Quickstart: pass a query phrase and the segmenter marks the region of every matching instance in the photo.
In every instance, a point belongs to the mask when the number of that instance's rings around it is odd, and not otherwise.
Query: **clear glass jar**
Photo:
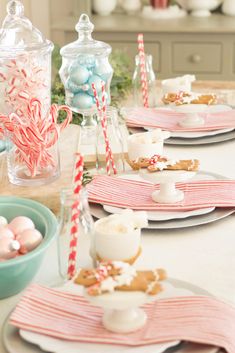
[[[72,188],[66,188],[61,190],[60,197],[61,204],[59,220],[59,231],[57,240],[59,272],[60,276],[63,280],[67,279],[68,266],[69,262],[70,246],[71,235],[70,232],[72,225],[71,218],[72,220],[72,206],[78,197],[74,192]],[[93,219],[90,212],[88,201],[87,192],[85,188],[82,188],[79,197],[79,206],[80,214],[79,218],[77,250],[76,263],[75,267],[78,268],[79,266],[79,261],[84,260],[81,262],[88,262],[84,258],[90,257],[95,258],[93,235],[94,233],[94,224]],[[82,253],[79,252],[81,240],[81,233],[86,233],[89,237],[88,241],[82,247],[83,250]],[[82,226],[82,232],[80,227],[80,226]],[[81,260],[81,255],[83,258]]]
[[[46,115],[50,106],[51,88],[51,55],[53,48],[53,44],[40,33],[24,15],[24,6],[20,0],[9,0],[7,6],[7,16],[3,22],[0,34],[0,112],[6,115],[13,112],[22,117],[26,115],[28,102],[31,98],[36,98],[43,102],[43,114]]]
[[[58,141],[49,148],[42,149],[36,153],[33,149],[30,151],[14,143],[16,137],[7,131],[5,141],[6,145],[7,165],[7,169],[9,181],[13,184],[23,186],[38,186],[50,183],[57,179],[60,175],[60,158],[58,145]]]
[[[66,104],[70,106],[73,111],[81,113],[85,110],[89,109],[96,105],[93,92],[91,85],[95,84],[98,95],[101,95],[101,85],[102,81],[105,82],[105,88],[107,95],[107,104],[110,104],[110,85],[113,73],[113,70],[109,62],[109,56],[111,52],[111,46],[103,42],[97,41],[92,38],[91,34],[95,26],[90,22],[89,18],[86,14],[82,14],[75,28],[78,33],[78,39],[75,41],[63,47],[60,52],[62,57],[62,65],[59,72],[60,76],[65,88],[66,98]]]
[[[148,87],[148,103],[149,107],[154,107],[157,105],[156,90],[156,79],[152,64],[152,55],[146,54],[145,55],[145,67],[147,79]],[[136,55],[135,60],[135,69],[133,75],[132,81],[133,93],[134,105],[138,107],[138,106],[141,107],[145,104],[143,104],[143,100],[141,84],[141,70],[140,59],[139,55]]]
[[[109,106],[107,109],[107,135],[113,157],[113,160],[118,173],[123,173],[125,170],[125,166],[124,143],[124,137],[120,128],[117,109],[114,107]],[[96,145],[96,169],[99,174],[104,174],[107,172],[106,163],[106,146],[105,141],[104,134],[101,122],[101,118],[98,114],[97,142]],[[111,175],[115,171],[112,169],[112,165],[110,165]]]

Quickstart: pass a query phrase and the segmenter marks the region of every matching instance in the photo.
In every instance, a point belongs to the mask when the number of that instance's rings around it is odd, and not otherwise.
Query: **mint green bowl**
[[[58,225],[55,215],[45,206],[37,202],[30,199],[7,196],[0,196],[0,216],[3,216],[7,218],[9,223],[15,216],[27,216],[34,222],[35,228],[39,230],[43,236],[43,240],[39,246],[27,254],[16,258],[0,262],[0,299],[2,299],[17,294],[26,287],[36,274],[42,262],[44,254],[46,250],[57,233]]]

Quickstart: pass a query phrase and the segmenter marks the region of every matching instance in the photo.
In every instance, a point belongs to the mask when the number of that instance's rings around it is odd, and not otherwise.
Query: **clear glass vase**
[[[152,64],[152,55],[146,54],[145,55],[145,69],[147,78],[148,94],[148,103],[149,107],[154,107],[157,105],[156,90],[156,79]],[[141,83],[141,67],[140,56],[136,54],[135,61],[135,69],[133,75],[132,82],[133,92],[134,106],[141,107],[145,104],[143,104],[143,99]]]
[[[78,197],[74,192],[72,188],[66,188],[61,190],[60,197],[61,204],[59,220],[59,233],[57,241],[58,249],[58,256],[59,274],[62,279],[66,280],[67,278],[69,262],[70,247],[71,233],[70,235],[71,228],[73,224],[72,219],[72,207],[75,201],[77,201]],[[80,214],[79,216],[77,250],[76,263],[75,267],[78,268],[81,263],[81,256],[84,263],[88,261],[86,260],[92,259],[94,255],[94,243],[93,239],[94,225],[93,219],[90,212],[88,201],[87,192],[85,188],[82,188],[79,197],[79,210]],[[84,233],[89,236],[86,242],[86,246],[82,246],[82,253],[80,252],[80,248],[81,238],[83,237]],[[84,250],[87,246],[87,252]]]
[[[83,112],[83,116],[80,131],[80,141],[79,145],[80,147],[80,151],[84,156],[86,165],[90,167],[95,166],[96,158],[96,149],[97,127],[97,119],[96,114],[94,110],[88,110]]]
[[[58,141],[51,146],[44,149],[41,145],[41,150],[36,151],[31,147],[31,151],[27,149],[25,151],[22,145],[21,148],[15,141],[15,136],[8,132],[7,131],[5,139],[7,162],[7,168],[8,178],[11,183],[16,185],[25,186],[38,186],[51,183],[52,182],[59,178],[61,170],[60,169],[60,155],[58,145]]]
[[[112,154],[114,164],[118,174],[125,172],[125,166],[124,143],[124,137],[120,128],[119,120],[118,115],[117,108],[108,106],[106,115],[107,117],[107,136]],[[98,113],[97,141],[96,144],[96,169],[99,174],[106,174],[107,172],[106,150],[107,146],[105,142],[105,138],[103,128],[101,122],[101,117]],[[115,173],[112,167],[112,163],[110,163],[110,173],[115,175]]]

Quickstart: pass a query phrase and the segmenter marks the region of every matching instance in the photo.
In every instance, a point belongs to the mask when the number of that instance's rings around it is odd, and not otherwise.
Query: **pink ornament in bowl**
[[[20,244],[21,248],[20,246],[19,252],[22,254],[26,253],[33,250],[34,249],[40,244],[43,238],[41,234],[37,229],[31,229],[33,228],[29,229],[26,229],[24,230],[20,233],[16,235],[16,239]]]
[[[23,216],[19,216],[17,217],[16,217],[10,222],[8,226],[9,228],[15,235],[27,229],[34,229],[35,227],[35,226],[31,219],[27,217]]]

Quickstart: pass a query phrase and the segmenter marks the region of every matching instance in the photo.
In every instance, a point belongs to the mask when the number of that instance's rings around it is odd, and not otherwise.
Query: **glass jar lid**
[[[7,6],[7,15],[2,23],[2,27],[0,31],[0,49],[3,51],[9,51],[14,50],[18,51],[27,50],[33,50],[40,49],[44,47],[53,46],[51,42],[45,38],[41,32],[36,28],[32,24],[28,18],[24,16],[24,7],[21,0],[9,0]]]
[[[75,41],[63,47],[60,52],[62,56],[71,58],[75,58],[79,54],[88,54],[102,57],[103,56],[108,56],[111,52],[111,46],[106,43],[101,41],[97,41],[92,38],[91,33],[93,32],[94,26],[90,21],[88,15],[82,14],[79,19],[79,21],[75,27],[75,28],[78,33],[78,39]]]

